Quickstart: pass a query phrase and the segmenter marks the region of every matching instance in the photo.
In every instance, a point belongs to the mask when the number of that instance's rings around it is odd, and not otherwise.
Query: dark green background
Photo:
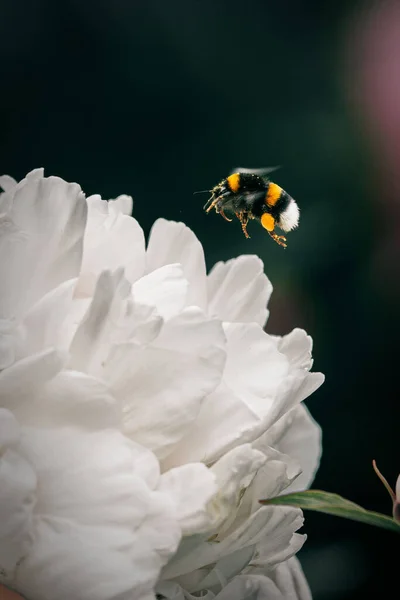
[[[156,217],[182,220],[194,230],[205,247],[208,264],[244,253],[260,254],[274,287],[268,331],[283,334],[295,326],[306,328],[314,340],[315,369],[326,373],[326,383],[307,403],[324,432],[324,455],[314,487],[335,491],[371,509],[389,513],[390,500],[371,469],[373,457],[393,484],[400,468],[398,447],[398,375],[399,303],[398,256],[389,251],[381,264],[379,250],[385,241],[385,222],[378,200],[385,176],[379,171],[379,151],[364,122],[361,107],[352,101],[347,43],[354,25],[363,16],[363,5],[350,2],[202,0],[115,0],[93,2],[86,0],[3,0],[0,6],[1,98],[0,170],[20,179],[31,168],[44,166],[47,172],[81,184],[86,194],[99,193],[106,199],[125,192],[135,197],[134,213],[147,233]],[[397,582],[394,546],[399,541],[393,534],[327,516],[306,514],[307,543],[300,555],[316,600],[361,599]],[[251,241],[243,238],[238,222],[229,224],[214,214],[207,216],[201,210],[206,197],[193,195],[193,191],[211,187],[236,166],[283,165],[274,178],[297,200],[301,208],[301,228],[288,236],[288,250],[276,246],[257,223],[250,223]]]

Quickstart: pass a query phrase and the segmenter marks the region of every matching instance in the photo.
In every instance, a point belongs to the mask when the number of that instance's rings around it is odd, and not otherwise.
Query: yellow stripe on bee
[[[232,192],[235,193],[239,190],[240,184],[240,173],[235,173],[229,176],[228,175],[227,182],[229,187]]]
[[[265,201],[268,206],[273,206],[276,204],[280,197],[282,192],[283,191],[281,187],[274,183],[269,183],[268,191],[267,192]]]
[[[268,231],[273,231],[275,226],[275,221],[272,215],[268,213],[264,213],[261,217],[261,223],[264,228]]]

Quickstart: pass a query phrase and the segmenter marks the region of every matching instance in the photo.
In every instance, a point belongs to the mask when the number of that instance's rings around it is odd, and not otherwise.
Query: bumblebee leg
[[[227,221],[230,222],[233,220],[229,218],[228,218],[225,214],[223,209],[221,209],[217,212]]]
[[[210,199],[203,208],[206,212],[207,213],[208,213],[215,207],[217,203],[220,199],[220,197],[217,197],[213,199],[211,197]]]
[[[218,196],[215,196],[214,192],[211,197],[207,202],[204,207],[203,207],[207,214],[209,212],[214,208],[216,208],[216,212],[220,212],[220,209],[223,205],[225,201],[224,198],[229,197],[232,193],[228,191],[221,194],[220,192]]]
[[[249,219],[248,214],[245,212],[237,212],[239,213],[235,213],[241,224],[243,233],[247,239],[251,239],[247,231],[247,226]]]
[[[203,210],[206,210],[211,202],[212,202],[213,198],[212,195],[207,201],[203,207]]]
[[[268,232],[272,239],[281,246],[285,248],[287,247],[286,240],[287,239],[283,236],[277,235],[274,231],[270,231]]]
[[[286,237],[278,235],[274,232],[275,222],[275,218],[269,213],[267,212],[262,215],[261,219],[261,223],[263,227],[267,230],[272,239],[281,246],[285,248],[287,247],[286,243]]]

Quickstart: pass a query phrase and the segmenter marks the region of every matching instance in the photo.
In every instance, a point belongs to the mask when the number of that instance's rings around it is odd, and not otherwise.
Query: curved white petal
[[[150,346],[143,347],[133,344],[116,345],[105,362],[104,373],[115,396],[123,406],[125,431],[128,435],[156,453],[158,457],[164,458],[185,434],[189,426],[197,416],[204,398],[214,390],[220,380],[225,360],[225,339],[220,322],[208,320],[198,308],[187,308],[178,316],[165,323],[159,335]]]
[[[88,221],[84,239],[84,249],[81,275],[77,292],[82,295],[91,295],[98,277],[102,271],[124,268],[126,277],[131,284],[143,275],[145,263],[145,244],[143,231],[136,220],[124,213],[123,209],[127,209],[125,200],[107,202],[97,195],[87,198],[88,214]]]
[[[82,373],[70,370],[63,370],[44,385],[37,389],[31,388],[27,402],[18,412],[21,424],[32,427],[58,427],[70,424],[75,425],[80,424],[84,429],[91,430],[113,427],[120,428],[122,423],[122,414],[120,406],[112,396],[104,383],[92,377]]]
[[[298,405],[320,387],[324,381],[324,375],[320,373],[309,372],[303,369],[290,369],[287,377],[282,381],[273,407],[269,415],[268,426],[264,430],[271,426],[294,407]]]
[[[209,509],[213,517],[212,526],[218,530],[220,535],[222,531],[227,530],[235,518],[243,494],[266,461],[266,456],[261,452],[252,448],[250,444],[245,444],[235,448],[228,452],[214,464],[211,470],[216,477],[218,492],[210,504]]]
[[[284,600],[273,582],[267,577],[256,575],[243,575],[237,577],[230,582],[220,593],[215,596],[215,600]]]
[[[276,568],[269,573],[269,577],[273,580],[280,592],[282,600],[312,600],[312,596],[307,582],[298,559],[295,556],[276,566]]]
[[[294,532],[290,539],[287,537],[284,543],[272,545],[270,540],[266,538],[260,541],[257,546],[257,552],[250,566],[254,571],[265,572],[265,569],[270,569],[292,557],[301,549],[307,539],[307,535],[302,535]],[[298,527],[302,526],[304,519],[299,517]]]
[[[264,463],[255,475],[245,492],[236,519],[235,524],[239,524],[243,522],[253,513],[260,508],[259,500],[266,499],[272,498],[287,492],[288,487],[298,476],[301,471],[298,462],[294,459],[275,450],[262,443],[258,439],[251,445],[260,452],[264,459]]]
[[[264,267],[262,262],[257,256],[249,255],[244,255],[226,262],[219,262],[213,267],[207,279],[209,314],[217,316],[222,320],[228,322],[256,322],[263,327],[268,317],[269,313],[266,307],[272,292],[272,285],[264,273]]]
[[[286,455],[294,457],[299,464],[301,469],[301,473],[285,491],[285,494],[307,489],[311,484],[318,468],[322,450],[322,432],[320,427],[312,417],[304,404],[300,404],[287,413],[276,423],[255,443],[255,447],[259,447],[260,444],[271,446],[275,448]]]
[[[73,295],[77,279],[72,279],[62,283],[42,297],[27,313],[22,322],[22,327],[24,335],[23,344],[20,345],[19,354],[19,358],[23,358],[30,355],[52,347],[56,347],[64,350],[68,350],[71,339],[64,326],[67,317],[72,307],[72,303]]]
[[[126,215],[131,216],[133,208],[133,200],[131,196],[124,194],[122,194],[117,197],[109,202],[109,210],[115,213],[121,213]]]
[[[166,264],[181,263],[183,270],[183,274],[189,285],[187,305],[194,305],[207,310],[207,287],[205,262],[203,249],[201,244],[193,232],[185,224],[158,219],[154,224],[151,230],[149,240],[146,257],[146,269],[148,273]]]
[[[128,303],[123,326],[123,334],[119,339],[115,339],[115,343],[120,342],[124,339],[129,340],[138,344],[146,345],[151,343],[160,333],[163,323],[163,319],[158,313],[154,306],[144,304],[140,304],[139,302],[130,300]],[[121,333],[121,329],[118,331]]]
[[[22,346],[22,341],[23,335],[21,325],[14,319],[0,319],[0,370],[10,367],[15,361]]]
[[[25,411],[29,409],[32,397],[36,394],[40,394],[45,384],[56,376],[66,364],[67,357],[64,353],[51,349],[31,356],[17,362],[12,366],[0,372],[0,400],[2,408],[8,408],[16,414],[18,419],[23,416]]]
[[[289,365],[286,357],[277,350],[275,342],[266,334],[258,324],[232,324],[225,327],[227,338],[227,359],[222,383],[215,392],[207,397],[195,422],[188,432],[186,437],[175,448],[168,461],[169,466],[200,460],[211,464],[234,446],[251,441],[267,428],[270,421],[279,409],[275,406],[278,392],[288,377]]]
[[[85,428],[80,424],[61,427],[25,427],[22,431],[22,448],[30,457],[40,482],[37,492],[36,516],[32,528],[33,541],[29,553],[19,565],[15,581],[17,589],[31,598],[43,600],[53,598],[55,588],[59,599],[80,598],[86,600],[121,598],[133,598],[139,600],[152,590],[158,577],[160,568],[175,551],[180,538],[180,529],[176,519],[176,506],[172,497],[151,487],[157,479],[158,463],[151,453],[130,441],[118,431],[109,427],[97,431]]]
[[[275,337],[279,351],[286,355],[291,364],[292,367],[309,370],[312,366],[313,363],[312,358],[312,338],[303,330],[296,327],[293,331],[286,335],[281,337]]]
[[[215,600],[294,600],[291,598],[287,598],[280,593],[280,591],[275,584],[270,578],[260,575],[241,575],[234,578],[220,593],[215,596]]]
[[[221,559],[230,555],[237,551],[250,550],[250,557],[246,553],[248,563],[257,548],[262,542],[263,558],[263,565],[265,565],[267,556],[270,564],[274,564],[279,560],[284,560],[294,554],[299,548],[290,544],[294,534],[303,524],[303,517],[300,509],[284,506],[262,506],[259,510],[252,514],[249,519],[236,528],[228,535],[218,542],[210,540],[201,542],[200,536],[189,537],[183,539],[176,554],[164,569],[162,575],[162,579],[171,579],[191,572],[211,564],[216,563]],[[297,536],[303,540],[303,536]]]
[[[294,533],[289,543],[288,549],[284,551],[283,563],[280,556],[275,555],[274,560],[264,560],[268,553],[267,543],[264,548],[260,544],[255,547],[249,547],[239,550],[222,558],[216,562],[213,568],[204,568],[176,578],[180,585],[176,588],[165,588],[166,592],[182,590],[186,597],[191,598],[190,592],[199,595],[216,594],[216,598],[224,597],[229,598],[228,593],[241,593],[242,587],[236,588],[237,582],[246,577],[253,581],[262,581],[269,593],[275,593],[272,597],[281,600],[310,600],[309,590],[300,566],[297,559],[291,555],[300,549],[304,541],[304,537]],[[164,585],[157,585],[157,591],[162,590]],[[269,595],[266,600],[271,600]]]
[[[181,265],[177,264],[171,264],[159,268],[144,276],[132,285],[132,293],[135,301],[154,306],[161,317],[168,319],[179,314],[185,305],[188,291],[188,282],[184,279]]]
[[[70,368],[94,374],[99,372],[108,354],[110,345],[114,341],[115,331],[121,323],[126,307],[123,302],[127,299],[130,292],[130,284],[126,281],[122,268],[113,273],[106,271],[102,272],[97,281],[92,301],[86,314],[76,332],[70,348]]]
[[[102,376],[104,376],[103,370],[110,352],[116,351],[114,345],[131,341],[137,343],[149,343],[159,334],[162,324],[162,316],[171,318],[183,307],[187,285],[181,274],[181,268],[176,265],[169,265],[151,274],[132,286],[132,296],[130,286],[121,268],[113,273],[106,271],[102,272],[97,281],[92,300],[74,336],[70,350],[71,356],[70,367]]]
[[[165,581],[163,582],[159,582],[156,589],[157,594],[164,600],[198,600],[199,596],[191,594],[185,590],[177,583],[169,581]],[[215,598],[215,594],[210,591],[202,594],[201,596],[201,600],[212,600]]]
[[[0,571],[2,581],[12,580],[17,563],[29,549],[31,528],[36,497],[36,476],[29,462],[22,456],[18,450],[20,432],[18,424],[12,414],[7,410],[0,408],[0,543]]]
[[[77,184],[70,184],[57,177],[43,178],[40,172],[33,172],[13,188],[13,196],[7,211],[0,214],[0,277],[3,292],[0,296],[0,316],[4,318],[19,317],[42,296],[64,281],[77,277],[81,263],[84,230],[86,223],[86,204],[80,188]]]
[[[10,176],[8,175],[3,175],[1,176],[0,177],[0,187],[5,191],[3,192],[7,192],[11,190],[17,185],[17,181]]]
[[[167,493],[175,498],[177,502],[177,514],[178,520],[181,526],[183,535],[189,535],[209,530],[210,526],[210,516],[207,508],[207,504],[212,498],[217,490],[217,484],[215,478],[215,474],[201,463],[191,463],[168,471],[161,476],[159,490]]]

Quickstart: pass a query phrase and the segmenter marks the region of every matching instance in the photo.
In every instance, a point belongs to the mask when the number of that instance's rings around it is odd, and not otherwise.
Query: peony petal
[[[124,333],[119,340],[114,340],[120,342],[125,339],[143,345],[150,344],[159,334],[163,324],[163,320],[154,307],[145,304],[141,304],[137,302],[129,301],[124,325]]]
[[[106,271],[102,272],[97,281],[92,301],[86,314],[76,332],[70,348],[71,358],[69,365],[71,369],[85,371],[92,374],[98,373],[109,352],[109,347],[113,339],[114,331],[118,326],[118,322],[123,318],[125,305],[124,301],[130,293],[130,284],[125,280],[122,268],[113,273]]]
[[[219,530],[219,532],[227,530],[236,516],[237,509],[244,491],[248,487],[258,471],[264,464],[266,460],[265,455],[261,452],[252,448],[250,444],[244,444],[228,452],[214,464],[211,470],[216,477],[218,488],[218,492],[210,504],[209,510],[213,515],[213,527]]]
[[[67,520],[60,521],[50,518],[38,521],[35,528],[35,543],[32,551],[26,559],[19,565],[14,586],[20,593],[32,600],[53,600],[57,589],[57,600],[69,600],[74,597],[83,600],[154,600],[153,590],[163,561],[151,546],[142,532],[133,537],[137,550],[129,554],[127,546],[132,546],[132,541],[123,539],[122,535],[111,535],[107,527],[76,527]]]
[[[0,299],[0,315],[6,318],[14,316],[19,317],[28,307],[33,305],[40,297],[61,283],[77,276],[81,265],[83,235],[86,223],[86,204],[80,188],[77,184],[69,184],[57,177],[43,178],[40,172],[32,172],[13,189],[13,196],[8,212],[3,212],[0,218],[0,278],[4,291]]]
[[[57,374],[65,365],[67,357],[64,353],[51,349],[29,357],[17,362],[12,366],[0,372],[0,399],[2,407],[11,409],[18,417],[23,416],[25,411],[29,406],[32,396],[36,393],[41,393],[43,388],[47,382],[54,378]]]
[[[265,498],[271,498],[286,492],[288,487],[292,481],[296,479],[301,471],[299,465],[296,460],[273,449],[260,442],[261,438],[252,444],[264,456],[264,464],[257,472],[243,495],[242,501],[236,517],[235,524],[236,526],[244,522],[250,515],[258,510],[260,506],[259,500]]]
[[[31,598],[45,600],[53,598],[55,589],[60,600],[75,598],[86,600],[130,598],[140,600],[150,594],[158,578],[160,568],[175,551],[180,538],[180,529],[176,521],[176,505],[169,495],[156,490],[152,491],[147,482],[153,482],[158,470],[157,459],[146,450],[126,439],[119,431],[109,428],[98,431],[83,429],[79,425],[54,428],[24,427],[22,445],[36,469],[40,483],[37,500],[32,549],[19,566],[16,583],[17,589]]]
[[[319,464],[322,450],[322,445],[321,440],[322,434],[320,426],[314,420],[303,403],[292,409],[279,420],[260,438],[255,443],[255,447],[260,448],[260,444],[265,445],[272,446],[287,455],[295,457],[299,464],[301,469],[301,473],[285,491],[285,494],[307,489],[311,484]]]
[[[213,394],[207,397],[195,422],[185,437],[176,447],[166,463],[169,467],[192,461],[214,462],[226,452],[236,445],[251,441],[259,436],[266,428],[275,411],[276,395],[288,376],[289,366],[286,357],[277,350],[275,342],[256,324],[232,324],[225,327],[228,342],[227,351],[227,361],[223,377],[223,382]]]
[[[153,482],[158,471],[156,458],[147,450],[125,438],[119,431],[108,427],[98,431],[93,428],[81,427],[79,423],[56,428],[45,426],[40,428],[31,426],[23,428],[21,445],[35,467],[40,483],[36,511],[37,515],[60,518],[68,518],[84,526],[99,525],[112,527],[126,523],[127,527],[138,527],[148,509],[146,505],[149,489],[146,485],[146,481]],[[75,491],[73,495],[69,492],[72,487]],[[135,502],[131,502],[130,498],[135,498]]]
[[[302,548],[308,536],[294,533],[290,539],[286,537],[286,543],[272,546],[271,541],[266,538],[260,541],[257,546],[257,553],[252,561],[252,565],[254,568],[254,572],[264,573],[266,569],[270,569],[292,557]],[[299,519],[299,528],[303,523],[304,519]]]
[[[0,319],[0,371],[12,365],[15,361],[19,350],[22,344],[22,329],[19,323],[14,319]]]
[[[178,584],[174,582],[168,581],[163,581],[158,583],[156,589],[157,597],[160,596],[164,600],[198,600],[200,596],[191,594],[185,590]],[[216,597],[212,592],[208,592],[201,595],[201,600],[212,600]]]
[[[9,446],[13,445],[18,444],[20,436],[20,429],[18,424],[15,418],[11,412],[5,409],[0,407],[0,444],[3,449]],[[0,453],[1,456],[1,450]]]
[[[303,576],[297,561],[293,556],[276,565],[271,561],[262,560],[259,566],[253,565],[261,560],[259,549],[263,552],[259,545],[256,550],[251,547],[237,551],[220,559],[205,577],[201,578],[202,570],[200,569],[190,575],[178,577],[179,582],[187,589],[194,593],[199,593],[206,589],[215,592],[219,591],[222,585],[222,594],[227,590],[232,590],[231,582],[238,580],[242,572],[251,577],[267,576],[275,584],[276,588],[270,588],[275,590],[279,599],[284,600],[290,599],[294,600],[298,597],[291,594],[298,589],[300,594],[299,598],[303,598],[303,594],[309,590]],[[289,551],[285,549],[285,555],[289,556],[299,549],[304,542],[303,536],[294,534],[289,543]],[[280,569],[281,565],[291,565],[291,560],[295,561],[293,568]],[[200,576],[193,586],[190,582],[190,577],[194,582],[196,576]],[[280,576],[275,575],[277,568]],[[308,596],[304,595],[304,600],[308,600]],[[216,598],[220,598],[218,592]]]
[[[275,337],[279,351],[286,355],[290,362],[292,367],[309,370],[311,369],[313,363],[312,356],[312,338],[302,329],[295,328],[292,332],[282,337]]]
[[[264,273],[264,266],[262,262],[257,256],[244,255],[234,259],[217,263],[210,272],[207,281],[208,292],[209,314],[217,316],[223,321],[236,322],[255,322],[263,327],[268,317],[269,313],[266,307],[272,292],[272,285]]]
[[[104,383],[83,373],[64,370],[38,390],[31,390],[28,403],[24,405],[21,420],[23,424],[32,427],[56,427],[66,425],[78,425],[83,429],[90,431],[99,428],[120,427],[122,422],[122,415],[120,406],[112,396]]]
[[[296,557],[293,557],[277,565],[275,569],[270,572],[269,577],[274,581],[280,592],[282,600],[312,600],[312,596],[308,584],[301,567],[300,563]]]
[[[112,200],[109,203],[109,210],[115,213],[121,213],[130,216],[132,215],[133,205],[133,200],[131,196],[123,194]]]
[[[7,175],[3,175],[1,176],[0,177],[0,186],[4,191],[5,192],[11,191],[17,185],[17,181],[12,178],[11,176]]]
[[[186,588],[193,592],[198,593],[205,589],[208,589],[217,592],[223,587],[227,586],[229,581],[234,577],[247,569],[250,562],[254,554],[254,547],[251,546],[237,551],[219,559],[212,569],[208,568],[199,569],[189,575],[185,575],[178,578],[178,581]]]
[[[215,480],[215,476],[206,466],[201,463],[192,463],[168,471],[162,475],[158,489],[163,492],[165,492],[177,500],[177,517],[182,530],[183,535],[189,535],[210,530],[210,518],[207,508],[207,504],[217,491],[217,485]]]
[[[201,543],[199,536],[184,538],[175,556],[163,570],[163,579],[170,579],[214,563],[226,556],[238,551],[258,545],[263,541],[263,564],[265,565],[264,555],[269,557],[270,563],[275,564],[278,560],[284,560],[294,554],[295,548],[291,543],[294,532],[303,525],[303,517],[300,509],[284,506],[263,506],[246,521],[218,543],[211,541]]]
[[[205,310],[207,309],[206,269],[203,248],[196,236],[185,224],[158,219],[151,229],[147,251],[146,261],[146,269],[148,273],[167,264],[178,263],[182,265],[184,278],[189,282],[187,305],[195,305]]]
[[[105,363],[105,376],[114,394],[124,408],[125,431],[136,440],[156,453],[158,457],[165,457],[186,432],[189,424],[195,419],[205,396],[213,391],[219,383],[225,360],[225,339],[220,322],[207,319],[198,308],[188,308],[180,315],[167,322],[162,329],[160,334],[151,346],[141,347],[134,344],[122,344],[114,347]]]
[[[235,577],[220,593],[215,596],[215,600],[292,600],[282,596],[273,581],[267,577],[259,575],[240,575],[242,576]]]
[[[143,231],[136,220],[122,212],[125,202],[112,201],[108,202],[96,195],[87,198],[88,212],[88,221],[85,234],[82,270],[78,288],[79,294],[88,296],[92,295],[97,279],[101,272],[105,270],[113,271],[119,268],[124,268],[126,277],[131,284],[143,275],[145,264],[145,243]]]
[[[16,566],[21,557],[26,554],[30,544],[30,535],[32,524],[32,517],[36,496],[36,476],[29,462],[18,452],[19,428],[17,422],[11,413],[4,409],[0,408],[0,513],[1,517],[0,522],[0,573],[5,584],[12,579]]]
[[[63,326],[67,316],[71,309],[73,295],[77,279],[73,279],[64,282],[49,292],[38,301],[28,312],[24,318],[22,325],[25,334],[19,357],[20,358],[33,354],[52,347],[57,347],[63,350],[68,350],[71,339],[67,332]]]
[[[170,264],[155,270],[137,281],[132,287],[132,291],[135,301],[145,304],[154,306],[159,314],[165,319],[168,319],[179,314],[185,305],[188,289],[188,282],[184,279],[181,266],[178,264]]]
[[[324,375],[320,373],[310,373],[302,369],[296,369],[290,371],[288,376],[281,382],[276,398],[264,430],[270,427],[294,407],[298,405],[320,387],[324,381]]]

